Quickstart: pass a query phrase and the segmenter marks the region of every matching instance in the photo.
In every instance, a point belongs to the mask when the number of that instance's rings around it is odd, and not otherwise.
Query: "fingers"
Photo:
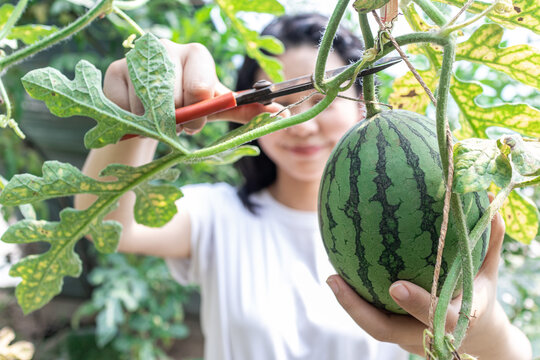
[[[129,111],[130,109],[130,104],[128,87],[127,68],[127,64],[125,59],[112,62],[105,73],[103,91],[106,97],[123,109]]]
[[[380,341],[396,343],[405,346],[416,347],[422,343],[422,338],[425,325],[410,316],[390,313],[377,309],[364,300],[337,275],[332,275],[327,281],[331,288],[336,289],[334,292],[338,301],[358,325],[376,339]]]
[[[505,230],[505,225],[504,221],[498,212],[493,218],[491,225],[491,229],[489,245],[487,253],[479,273],[487,274],[489,276],[497,276],[501,250],[504,238]]]
[[[390,287],[389,292],[396,303],[407,312],[426,326],[429,326],[429,311],[431,304],[431,294],[421,287],[410,282],[404,281],[397,281]],[[452,302],[449,306],[447,316],[446,327],[448,331],[454,328],[458,317],[458,309],[456,306],[456,302]]]

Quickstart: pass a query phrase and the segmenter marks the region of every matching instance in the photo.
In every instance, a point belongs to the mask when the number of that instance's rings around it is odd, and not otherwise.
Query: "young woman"
[[[414,333],[391,332],[386,336],[389,320],[400,326],[417,319],[407,316],[395,317],[383,314],[356,299],[339,279],[331,278],[339,290],[338,298],[353,317],[367,332],[358,327],[337,301],[325,281],[334,271],[328,261],[319,233],[316,214],[318,186],[325,163],[333,147],[348,128],[364,118],[364,107],[359,103],[338,98],[329,108],[312,120],[265,136],[257,141],[264,155],[242,160],[240,167],[247,180],[240,189],[224,184],[204,184],[183,187],[184,197],[178,201],[178,214],[164,228],[152,229],[136,224],[133,218],[134,195],[130,194],[121,199],[119,207],[108,217],[124,224],[119,251],[166,257],[172,275],[182,284],[197,283],[202,291],[201,322],[205,340],[205,358],[243,360],[316,359],[394,360],[407,359],[407,353],[389,341],[422,354],[420,326],[415,323]],[[181,45],[163,41],[176,67],[175,103],[178,108],[230,91],[218,82],[211,54],[200,44]],[[286,52],[278,57],[283,64],[286,79],[305,75],[314,69],[318,43],[326,22],[324,17],[310,14],[277,19],[262,33],[277,36],[286,46]],[[84,167],[85,174],[94,177],[109,163],[119,163],[138,166],[151,160],[157,144],[154,140],[137,138],[91,151]],[[104,90],[106,95],[120,106],[137,114],[144,112],[129,80],[125,59],[112,63],[105,77]],[[222,120],[245,123],[262,111],[276,112],[284,105],[295,103],[307,94],[297,94],[278,99],[280,103],[266,106],[254,104],[185,124],[183,130],[190,135],[201,129],[207,120]],[[345,65],[361,56],[361,42],[342,28],[338,34],[327,67],[333,68]],[[239,75],[239,88],[245,88],[266,77],[253,61],[247,60]],[[94,200],[89,196],[77,196],[76,208],[86,208]],[[302,111],[321,98],[314,97],[291,109],[292,113]],[[348,90],[345,95],[355,97],[361,94],[359,86]],[[376,323],[369,323],[368,319],[384,320],[378,332]],[[407,309],[413,309],[407,301],[399,303]],[[493,232],[492,241],[494,236],[502,239],[502,232]],[[366,332],[373,333],[380,341],[376,340]],[[493,307],[495,299],[487,303]]]

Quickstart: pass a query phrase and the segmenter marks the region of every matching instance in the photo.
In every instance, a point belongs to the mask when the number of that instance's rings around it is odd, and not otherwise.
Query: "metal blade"
[[[242,105],[257,102],[265,104],[270,103],[275,98],[312,89],[314,88],[312,78],[312,74],[300,77],[267,86],[259,89],[252,89],[245,91],[239,93],[236,99],[238,105]],[[386,59],[382,59],[382,62],[377,63],[372,67],[361,71],[357,77],[361,77],[373,74],[385,69],[398,63],[402,60],[399,56],[394,58]],[[351,65],[341,67],[326,71],[325,76],[329,78],[333,77],[348,69]]]

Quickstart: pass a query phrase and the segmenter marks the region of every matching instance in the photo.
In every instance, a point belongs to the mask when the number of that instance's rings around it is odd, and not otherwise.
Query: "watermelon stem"
[[[333,41],[341,20],[350,1],[351,0],[339,0],[329,20],[321,41],[317,57],[315,68],[314,77],[313,76],[315,89],[322,93],[326,92],[327,85],[324,79],[327,60],[332,47]]]
[[[363,94],[366,107],[366,118],[369,118],[381,112],[381,108],[377,103],[377,98],[375,90],[375,83],[373,75],[368,75],[363,78]],[[359,22],[363,37],[366,50],[374,48],[375,44],[374,38],[368,21],[367,14],[359,14]]]
[[[431,20],[432,20],[440,27],[444,26],[447,22],[447,20],[445,16],[438,8],[434,6],[432,2],[428,0],[414,0],[414,2],[420,6],[420,7]]]

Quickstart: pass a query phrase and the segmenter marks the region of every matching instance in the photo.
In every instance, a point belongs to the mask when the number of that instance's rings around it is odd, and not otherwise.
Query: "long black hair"
[[[260,35],[271,35],[282,41],[286,49],[302,45],[313,45],[315,49],[319,44],[327,24],[328,18],[319,14],[311,13],[293,15],[285,15],[274,20],[262,31]],[[250,201],[249,196],[269,186],[275,182],[277,174],[275,163],[261,150],[261,154],[256,157],[244,157],[235,163],[235,167],[243,174],[244,182],[240,188],[238,194],[242,202],[251,212],[255,213],[255,205]],[[339,27],[333,42],[333,51],[339,55],[347,64],[354,62],[361,58],[363,50],[363,42],[344,27]],[[236,87],[237,91],[251,88],[255,80],[256,73],[260,68],[257,62],[249,57],[245,57],[244,62],[239,72]],[[361,95],[361,84],[358,79],[354,85],[358,95]],[[241,125],[230,123],[231,130]],[[257,139],[250,144],[258,145]]]

